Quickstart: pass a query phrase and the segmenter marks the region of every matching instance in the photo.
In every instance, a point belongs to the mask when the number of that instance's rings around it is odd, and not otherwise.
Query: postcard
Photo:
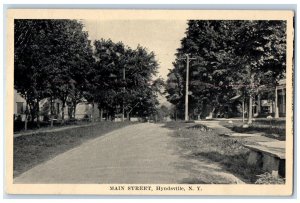
[[[294,56],[294,11],[272,10],[180,10],[106,9],[8,9],[7,23],[6,106],[6,193],[11,194],[79,194],[122,195],[258,195],[287,196],[293,193],[293,146]]]

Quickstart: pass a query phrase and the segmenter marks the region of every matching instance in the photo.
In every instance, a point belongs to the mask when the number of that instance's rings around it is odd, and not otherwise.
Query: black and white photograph
[[[288,195],[292,192],[293,167],[293,11],[259,12],[242,18],[244,10],[237,15],[232,12],[211,12],[208,18],[200,11],[128,11],[108,10],[104,11],[70,10],[70,17],[61,11],[51,10],[44,11],[24,10],[13,10],[10,14],[10,33],[8,43],[11,49],[9,70],[13,78],[10,88],[10,114],[11,128],[7,134],[8,144],[8,172],[10,188],[15,193],[30,193],[28,188],[42,189],[43,193],[73,193],[71,189],[59,191],[59,185],[80,186],[101,186],[101,190],[90,192],[102,194],[214,194],[213,188],[219,188],[216,194],[258,194]],[[239,191],[239,187],[252,187],[256,189]],[[50,14],[39,18],[41,12]],[[237,188],[233,190],[225,190],[230,187]],[[24,189],[18,191],[12,187]],[[89,11],[91,16],[85,16]]]

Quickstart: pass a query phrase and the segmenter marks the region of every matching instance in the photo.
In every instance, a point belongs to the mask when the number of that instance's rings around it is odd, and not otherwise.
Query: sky
[[[134,49],[139,45],[147,48],[149,52],[152,51],[155,53],[157,61],[159,62],[158,76],[162,76],[165,80],[167,78],[168,70],[173,68],[172,63],[175,59],[176,49],[180,47],[181,39],[185,36],[185,32],[187,27],[187,20],[115,20],[88,20],[82,20],[82,23],[85,25],[85,29],[88,31],[89,37],[92,41],[103,38],[108,39],[110,38],[113,42],[117,42],[121,41],[126,45]]]

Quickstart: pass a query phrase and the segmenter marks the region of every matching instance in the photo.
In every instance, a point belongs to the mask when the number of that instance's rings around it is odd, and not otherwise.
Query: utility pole
[[[189,97],[188,99],[189,93],[189,65],[190,61],[198,59],[196,58],[190,58],[188,54],[185,54],[186,58],[182,58],[182,59],[186,60],[186,86],[185,101],[185,121],[188,121],[189,120],[188,111],[188,105],[189,99],[188,101]]]

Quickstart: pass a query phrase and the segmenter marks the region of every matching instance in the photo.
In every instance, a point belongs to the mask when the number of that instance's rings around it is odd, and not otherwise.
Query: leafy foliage
[[[198,59],[190,62],[190,87],[189,89],[192,93],[189,104],[190,115],[199,115],[203,117],[207,116],[209,112],[226,112],[225,108],[230,98],[238,94],[251,98],[258,94],[267,88],[274,88],[277,81],[284,76],[285,68],[285,21],[239,21],[189,20],[186,35],[182,40],[181,45],[176,55],[177,57],[174,63],[174,69],[170,70],[168,77],[166,91],[168,94],[167,98],[171,103],[175,104],[178,110],[183,114],[185,88],[186,62],[180,58],[186,54]]]
[[[26,99],[30,109],[26,112],[32,112],[32,119],[38,116],[40,110],[39,103],[43,98],[50,98],[50,100],[59,99],[62,103],[62,119],[64,119],[64,109],[66,105],[73,108],[69,116],[75,116],[76,106],[79,102],[85,99],[92,103],[97,103],[100,109],[105,111],[107,115],[113,117],[124,108],[129,116],[130,113],[139,116],[148,116],[154,112],[158,103],[157,96],[164,81],[160,78],[154,81],[152,77],[156,75],[158,66],[154,53],[139,45],[135,50],[126,46],[121,42],[115,43],[110,40],[99,39],[94,42],[94,54],[87,32],[83,31],[83,26],[79,21],[73,20],[15,20],[15,89]]]
[[[75,20],[15,20],[15,81],[14,85],[16,90],[27,100],[27,104],[34,106],[29,110],[35,114],[39,115],[39,101],[48,97],[52,101],[57,98],[63,102],[62,111],[63,113],[67,101],[73,108],[75,113],[77,103],[82,99],[83,92],[86,90],[86,85],[87,75],[85,74],[93,65],[92,49],[87,32],[83,32],[83,25]],[[61,116],[64,118],[64,114]]]
[[[151,84],[152,77],[156,75],[158,65],[155,59],[155,56],[153,52],[148,53],[148,51],[143,47],[139,46],[134,50],[126,46],[121,42],[115,43],[110,40],[101,39],[94,42],[95,50],[95,56],[97,60],[93,70],[91,84],[95,101],[97,102],[100,108],[104,110],[113,117],[117,113],[121,113],[121,106],[123,105],[129,117],[129,113],[139,116],[148,116],[154,112],[155,107],[158,103],[156,94],[159,81],[154,82],[155,86]]]

